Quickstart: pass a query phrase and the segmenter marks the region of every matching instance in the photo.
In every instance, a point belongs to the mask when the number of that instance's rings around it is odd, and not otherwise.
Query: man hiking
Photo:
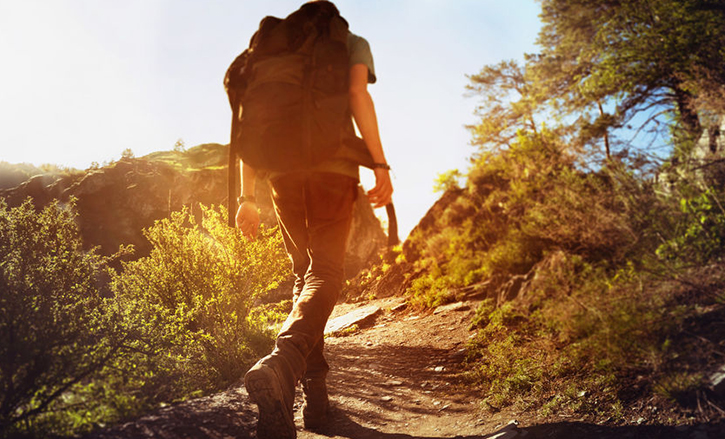
[[[354,135],[351,116],[357,125],[377,183],[366,195],[375,208],[390,204],[393,189],[379,134],[374,104],[366,86],[376,80],[372,56],[366,40],[349,32],[346,22],[332,2],[320,0],[307,3],[283,20],[269,16],[263,20],[248,49],[239,59],[243,76],[243,96],[237,108],[233,108],[241,126],[237,135],[240,145],[242,189],[235,223],[246,237],[256,237],[260,219],[254,196],[256,175],[260,172],[268,174],[276,215],[294,273],[293,308],[278,334],[274,350],[250,369],[245,376],[245,387],[259,410],[258,438],[296,438],[293,411],[296,383],[301,380],[304,395],[303,418],[305,428],[316,429],[325,424],[329,405],[326,384],[329,367],[323,354],[323,331],[342,288],[344,258],[359,182],[358,161],[351,159],[344,144]]]

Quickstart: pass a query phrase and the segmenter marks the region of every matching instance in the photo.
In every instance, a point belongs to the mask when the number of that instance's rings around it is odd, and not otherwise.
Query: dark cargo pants
[[[274,178],[271,182],[273,199],[276,213],[286,248],[292,262],[295,280],[293,309],[284,323],[277,339],[275,350],[286,358],[294,371],[296,381],[302,378],[325,378],[329,368],[323,354],[324,341],[323,336],[324,328],[338,298],[344,277],[343,269],[346,244],[352,220],[353,205],[357,196],[357,179],[340,174],[328,173],[290,173]]]

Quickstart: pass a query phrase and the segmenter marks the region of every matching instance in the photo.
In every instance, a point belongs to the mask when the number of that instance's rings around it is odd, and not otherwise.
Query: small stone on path
[[[439,314],[454,311],[466,311],[471,309],[470,303],[466,302],[458,302],[454,303],[437,307],[434,311],[434,314]]]
[[[377,306],[368,306],[359,308],[344,315],[328,321],[324,333],[328,335],[342,331],[355,325],[362,327],[364,324],[369,323],[381,312],[381,308]]]
[[[394,312],[398,312],[404,310],[406,307],[407,309],[407,303],[403,302],[405,303],[401,303],[391,308],[391,311]]]
[[[723,365],[714,373],[710,377],[710,381],[713,392],[720,396],[725,395],[725,365]]]

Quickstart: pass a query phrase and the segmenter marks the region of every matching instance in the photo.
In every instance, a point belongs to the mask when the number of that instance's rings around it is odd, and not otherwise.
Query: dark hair
[[[312,0],[307,2],[302,5],[301,9],[309,6],[310,5],[314,5],[317,7],[328,10],[334,13],[334,15],[340,15],[338,8],[331,1],[327,0]]]

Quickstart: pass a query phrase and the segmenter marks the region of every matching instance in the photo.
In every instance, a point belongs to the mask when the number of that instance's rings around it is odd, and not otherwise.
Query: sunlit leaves
[[[281,317],[280,310],[252,309],[268,290],[275,288],[290,270],[278,232],[266,229],[257,241],[246,241],[237,230],[227,227],[224,211],[204,207],[199,221],[186,210],[174,214],[145,231],[154,248],[149,256],[126,264],[121,272],[108,271],[109,260],[83,248],[72,203],[67,205],[56,202],[39,211],[29,201],[16,208],[10,208],[0,199],[0,436],[32,431],[44,437],[50,432],[70,435],[85,431],[97,423],[116,421],[167,402],[195,396],[227,386],[272,345],[271,324]]]
[[[144,233],[153,246],[150,256],[125,264],[123,272],[114,279],[113,287],[120,299],[137,308],[137,312],[152,319],[161,319],[161,326],[175,322],[181,326],[180,330],[200,344],[202,359],[219,380],[228,383],[239,377],[241,373],[259,354],[262,349],[268,347],[270,336],[257,320],[250,318],[251,307],[266,292],[276,287],[289,273],[289,263],[283,248],[280,235],[274,230],[263,230],[260,237],[253,241],[245,240],[238,230],[226,226],[225,211],[202,207],[201,222],[186,210],[174,213],[169,218],[159,221]]]
[[[119,342],[112,326],[112,314],[98,288],[98,280],[108,260],[90,251],[83,250],[72,204],[67,207],[55,202],[38,212],[29,200],[17,208],[8,208],[4,201],[0,200],[0,384],[0,431],[43,411],[65,392],[84,379],[94,376],[116,356],[119,350]]]

